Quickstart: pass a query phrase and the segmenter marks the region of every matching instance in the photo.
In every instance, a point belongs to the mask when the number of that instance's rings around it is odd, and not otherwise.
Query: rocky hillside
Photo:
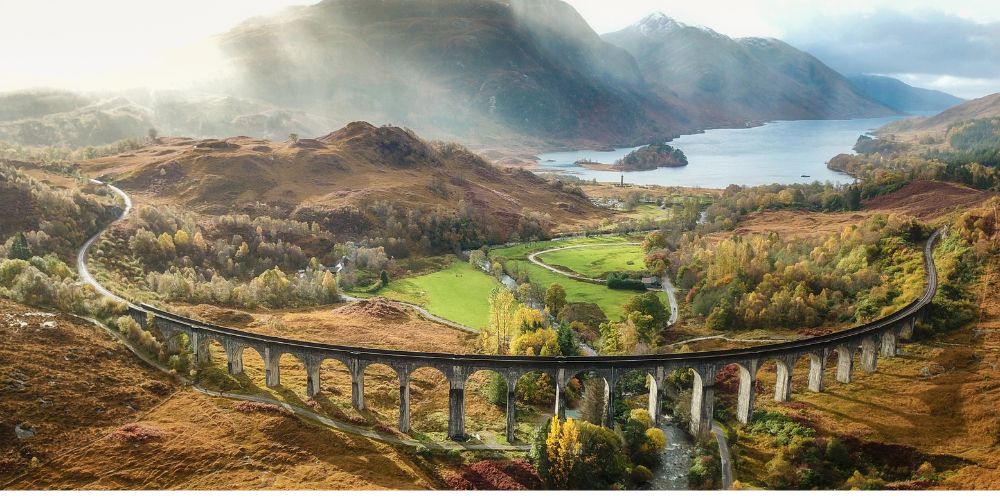
[[[573,8],[559,0],[471,0],[459,2],[448,0],[326,0],[314,6],[291,9],[273,17],[252,19],[222,36],[219,43],[239,74],[231,93],[263,99],[283,107],[304,108],[343,123],[357,119],[403,125],[436,137],[456,137],[467,143],[494,143],[511,136],[552,140],[594,141],[603,145],[660,138],[693,127],[683,113],[656,96],[646,84],[634,60],[625,51],[603,41]]]
[[[646,78],[665,99],[678,98],[689,105],[696,121],[717,126],[726,125],[743,126],[746,122],[779,119],[839,119],[890,115],[895,111],[864,96],[844,77],[815,58],[779,40],[758,38],[733,39],[709,29],[682,24],[661,13],[656,13],[620,31],[604,35],[604,39],[626,50],[633,55]]]
[[[472,222],[483,235],[490,233],[493,238],[507,238],[529,220],[554,229],[550,219],[568,225],[605,216],[582,193],[542,179],[524,170],[498,168],[456,144],[426,143],[409,130],[396,127],[377,127],[358,121],[320,138],[278,142],[241,136],[222,140],[164,139],[159,143],[127,154],[90,161],[82,166],[89,175],[115,179],[121,187],[136,195],[141,203],[179,206],[205,214],[219,215],[240,213],[315,222],[327,230],[346,237],[360,237],[402,223],[396,230],[404,233],[407,228],[399,213],[426,219],[438,211]]]

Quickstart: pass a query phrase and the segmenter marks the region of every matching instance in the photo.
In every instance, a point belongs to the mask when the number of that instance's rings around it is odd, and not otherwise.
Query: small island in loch
[[[660,168],[681,167],[689,164],[684,152],[665,143],[654,143],[637,149],[629,153],[623,158],[612,164],[607,164],[585,159],[577,160],[574,164],[595,170],[620,171],[634,171],[653,170]]]

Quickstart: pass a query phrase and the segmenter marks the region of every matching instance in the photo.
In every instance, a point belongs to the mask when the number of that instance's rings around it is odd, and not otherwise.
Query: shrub
[[[643,484],[647,483],[653,479],[653,475],[649,468],[642,465],[638,465],[632,469],[631,478],[632,482],[636,484]]]
[[[163,432],[158,429],[136,423],[131,423],[122,426],[117,429],[111,434],[111,438],[115,440],[127,443],[139,443],[148,441],[158,439],[163,437]]]

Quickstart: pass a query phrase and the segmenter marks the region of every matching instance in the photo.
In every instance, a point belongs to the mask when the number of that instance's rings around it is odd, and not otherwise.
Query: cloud
[[[792,29],[783,37],[790,43],[811,53],[835,69],[847,74],[860,73],[922,75],[923,82],[940,79],[941,83],[972,82],[993,82],[1000,78],[1000,22],[978,23],[969,19],[939,12],[904,13],[888,10],[881,10],[868,14],[820,18]]]

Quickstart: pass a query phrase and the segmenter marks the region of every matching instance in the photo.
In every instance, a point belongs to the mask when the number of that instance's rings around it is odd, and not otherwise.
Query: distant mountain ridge
[[[814,57],[779,40],[764,38],[731,38],[706,28],[685,25],[661,13],[655,13],[620,31],[603,35],[605,40],[626,50],[635,58],[646,79],[666,99],[678,99],[688,105],[699,121],[719,125],[739,125],[743,122],[782,119],[838,119],[883,116],[895,114],[894,110],[863,95],[845,78]]]
[[[664,102],[649,88],[634,60],[623,50],[603,41],[571,6],[559,0],[382,0],[326,0],[313,6],[295,9],[269,19],[259,17],[222,35],[220,45],[240,74],[233,92],[269,101],[283,107],[306,108],[345,122],[356,119],[400,124],[438,136],[496,138],[512,133],[556,140],[590,140],[606,144],[647,140],[697,128],[682,111]]]
[[[938,112],[965,102],[965,100],[947,93],[939,91],[914,87],[894,78],[877,75],[852,75],[847,78],[865,95],[873,100],[902,113],[913,114],[932,112]]]

